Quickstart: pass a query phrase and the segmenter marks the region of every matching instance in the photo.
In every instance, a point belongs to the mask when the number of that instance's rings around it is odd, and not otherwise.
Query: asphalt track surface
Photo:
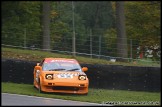
[[[39,97],[31,96],[23,95],[13,94],[5,93],[1,93],[1,105],[4,106],[105,106],[105,105],[96,103],[91,103],[85,102],[75,101],[67,100],[57,99],[49,98]],[[106,105],[107,106],[112,106],[110,105]]]

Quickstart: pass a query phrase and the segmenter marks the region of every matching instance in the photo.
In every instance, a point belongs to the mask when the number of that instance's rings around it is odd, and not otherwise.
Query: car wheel
[[[35,87],[37,86],[33,85],[34,88],[37,88]]]
[[[87,93],[83,94],[83,95],[87,96],[89,94]]]
[[[41,87],[41,83],[39,78],[39,89],[38,87],[39,93],[42,93]]]

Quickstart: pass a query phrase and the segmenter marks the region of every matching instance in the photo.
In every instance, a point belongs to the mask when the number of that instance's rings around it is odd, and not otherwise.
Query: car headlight
[[[81,80],[86,80],[86,75],[79,75],[78,79]]]
[[[46,79],[50,79],[49,80],[53,79],[53,74],[46,74],[45,78],[46,76]]]

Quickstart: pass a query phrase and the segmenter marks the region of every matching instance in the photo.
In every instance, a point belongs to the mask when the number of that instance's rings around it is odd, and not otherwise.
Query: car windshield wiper
[[[73,68],[75,69],[66,70],[68,71],[72,71],[79,70],[79,68]]]
[[[51,69],[48,71],[59,71],[64,70],[66,69],[60,68],[58,69]]]

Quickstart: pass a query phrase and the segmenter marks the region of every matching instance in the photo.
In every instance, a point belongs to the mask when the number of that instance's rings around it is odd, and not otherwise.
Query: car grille
[[[80,89],[78,87],[74,87],[64,86],[55,86],[54,85],[53,90],[65,90],[74,91],[78,91]]]

